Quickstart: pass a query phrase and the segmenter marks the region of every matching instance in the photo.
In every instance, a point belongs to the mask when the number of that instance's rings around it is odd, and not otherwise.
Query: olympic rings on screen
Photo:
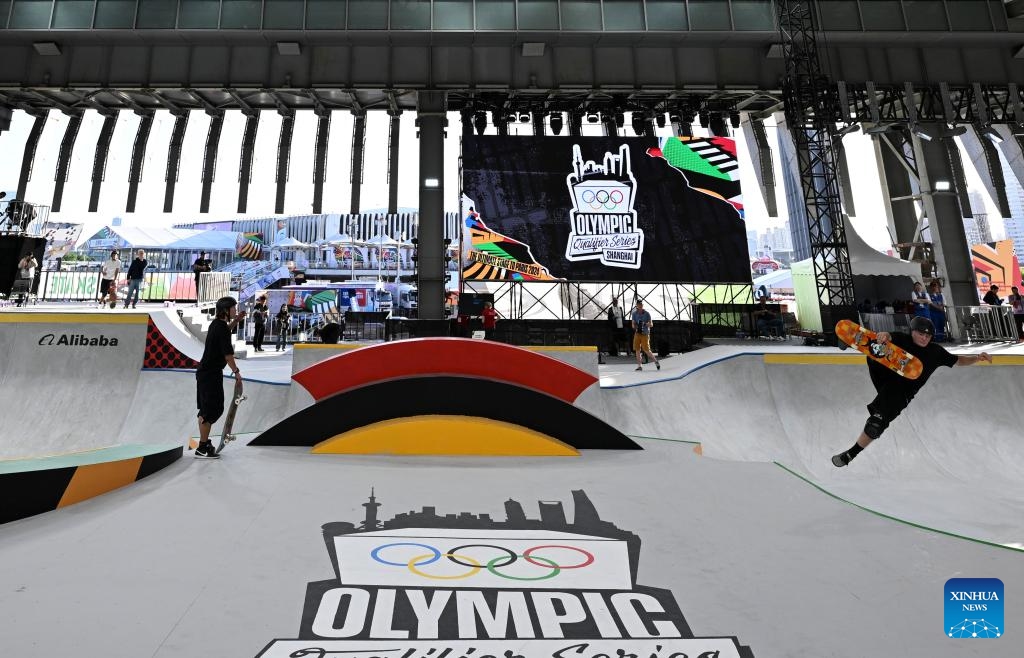
[[[595,556],[584,549],[569,545],[539,545],[526,549],[520,554],[504,546],[485,544],[466,544],[453,547],[443,552],[434,546],[416,542],[396,542],[379,545],[370,552],[371,558],[382,564],[390,566],[405,567],[411,572],[422,577],[435,580],[458,580],[475,576],[484,569],[497,577],[521,581],[533,581],[546,580],[558,576],[563,570],[584,568],[595,562]],[[574,551],[582,555],[582,560],[576,564],[562,565],[552,559],[533,554],[544,549],[561,549]],[[468,568],[465,572],[453,575],[436,575],[425,572],[420,568],[438,561],[443,557],[453,563]],[[380,553],[387,548],[407,546],[420,548],[430,552],[415,555],[404,562],[385,560]],[[515,576],[499,571],[517,562],[520,558],[529,564],[549,571],[539,576]],[[485,564],[463,552],[475,548],[493,549],[506,553],[492,558]]]
[[[609,199],[613,204],[617,205],[622,202],[623,198],[623,193],[619,190],[614,190],[609,194]]]
[[[583,191],[581,197],[582,201],[589,204],[593,202],[595,198],[595,195],[593,191],[588,189]]]

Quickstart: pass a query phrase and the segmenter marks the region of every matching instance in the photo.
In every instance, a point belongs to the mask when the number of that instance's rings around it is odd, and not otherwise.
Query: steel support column
[[[445,318],[445,259],[446,249],[444,234],[444,141],[446,124],[446,93],[434,91],[427,92],[421,91],[418,98],[418,106],[416,123],[420,142],[419,167],[419,195],[420,223],[418,229],[418,264],[419,318],[431,320],[441,320]],[[425,185],[429,179],[433,186]]]
[[[224,120],[224,112],[211,114],[211,116],[205,148],[202,175],[202,185],[199,212],[204,214],[209,212],[210,199],[212,187],[216,172],[216,163]]]
[[[35,115],[35,120],[31,129],[24,149],[22,163],[21,171],[17,188],[16,197],[19,200],[25,200],[25,196],[27,191],[27,185],[31,178],[34,162],[35,155],[39,140],[47,121],[49,110],[44,110]]]
[[[284,214],[286,187],[289,175],[290,152],[294,126],[294,113],[283,115],[280,132],[277,159],[275,214]]]
[[[163,212],[168,213],[173,212],[174,192],[178,178],[182,145],[190,113],[186,111],[176,116],[175,122],[169,142],[167,166],[165,177],[166,185]]]
[[[1009,208],[1002,171],[1001,163],[995,145],[980,133],[978,129],[974,127],[961,136],[961,142],[991,198],[995,201],[1003,217],[1009,217]]]
[[[389,113],[390,117],[389,126],[388,171],[387,181],[389,186],[388,203],[388,214],[394,214],[398,213],[399,155],[400,113]]]
[[[71,116],[60,149],[55,176],[55,185],[51,207],[51,212],[60,212],[64,187],[69,173],[70,161],[74,146],[80,127],[83,115],[79,113]]]
[[[118,111],[105,116],[97,142],[94,157],[91,192],[87,212],[97,212],[102,183],[105,177],[105,168],[109,151],[109,145],[117,122]]]
[[[947,304],[955,306],[970,306],[979,304],[977,287],[970,250],[966,238],[958,200],[954,192],[935,190],[935,181],[951,180],[952,172],[946,147],[938,140],[924,141],[915,135],[911,136],[918,171],[921,199],[930,232],[932,249],[939,275],[944,279]],[[953,331],[957,331],[955,314],[950,314],[949,318]]]
[[[313,185],[314,183],[312,211],[315,214],[323,213],[323,191],[326,172],[331,116],[329,111],[318,113],[318,118],[315,147]]]
[[[151,131],[154,115],[150,113],[142,116],[138,128],[134,142],[129,174],[129,182],[125,212],[130,213],[135,212],[138,189],[141,178],[149,136]]]
[[[363,175],[363,162],[365,142],[365,125],[366,119],[365,112],[353,112],[353,131],[351,151],[351,166],[350,175],[351,193],[350,214],[356,214],[360,213],[360,194]]]
[[[872,135],[874,147],[889,231],[893,244],[915,242],[918,223],[917,211],[912,198],[915,193],[911,178],[917,176],[904,154],[896,151],[902,151],[904,144],[903,134],[891,131],[885,135]]]
[[[259,110],[254,110],[246,114],[246,122],[244,130],[238,180],[239,184],[237,207],[237,213],[246,213],[249,187],[252,175],[253,157],[254,148],[259,122]]]

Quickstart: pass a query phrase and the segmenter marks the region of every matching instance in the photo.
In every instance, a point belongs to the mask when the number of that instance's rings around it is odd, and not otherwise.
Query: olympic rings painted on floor
[[[524,550],[521,555],[504,546],[485,544],[467,544],[454,547],[444,552],[431,545],[414,542],[395,542],[381,545],[371,551],[370,556],[377,562],[390,566],[406,567],[410,572],[425,578],[439,580],[455,580],[468,578],[475,575],[485,568],[489,572],[498,577],[522,581],[535,581],[553,578],[566,569],[577,569],[587,567],[595,561],[595,556],[586,550],[570,545],[538,545]],[[425,549],[431,552],[414,556],[405,562],[397,562],[386,560],[380,556],[382,550],[400,546],[411,546]],[[575,551],[585,556],[579,564],[562,565],[551,559],[533,553],[545,549],[561,549]],[[419,568],[438,561],[442,556],[455,564],[469,568],[465,573],[453,575],[436,575],[427,573]],[[540,576],[515,576],[497,571],[516,563],[521,558],[530,565],[552,570]],[[493,558],[483,565],[478,560],[459,551],[475,548],[495,549],[507,553]]]

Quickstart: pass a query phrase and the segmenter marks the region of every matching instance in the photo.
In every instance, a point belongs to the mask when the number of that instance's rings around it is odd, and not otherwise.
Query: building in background
[[[1024,188],[1003,156],[1001,158],[1005,187],[1010,209],[1010,217],[1004,219],[1006,238],[1013,241],[1015,251],[1019,258],[1024,256]]]

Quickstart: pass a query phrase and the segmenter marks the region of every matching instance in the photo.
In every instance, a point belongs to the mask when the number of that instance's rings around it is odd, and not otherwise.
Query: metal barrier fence
[[[338,339],[344,341],[381,341],[391,339],[385,313],[361,312],[346,312],[342,323],[338,323]],[[289,323],[283,331],[285,344],[316,342],[323,342],[322,331],[329,324],[324,314],[310,313],[291,313]],[[263,348],[274,347],[282,333],[281,329],[272,312],[265,326]],[[255,335],[255,324],[249,315],[241,327],[239,336],[248,342],[252,342]]]
[[[200,274],[198,297],[197,294],[195,272],[146,272],[139,294],[140,301],[147,302],[175,301],[180,302],[209,302],[231,293],[231,274],[227,272],[208,272]],[[76,269],[44,270],[39,274],[38,299],[45,301],[93,301],[98,299],[101,276],[97,267]],[[124,300],[129,285],[123,272],[117,279],[118,299]]]
[[[981,305],[979,306],[965,306],[947,307],[947,318],[952,317],[958,330],[956,333],[951,332],[952,322],[947,325],[945,333],[954,340],[970,343],[981,342],[1017,341],[1021,336],[1010,306],[997,306]],[[902,313],[860,313],[860,324],[874,331],[898,331],[909,332],[909,324],[914,315]]]
[[[44,205],[34,204],[14,199],[0,200],[0,233],[11,234],[42,236],[49,217],[50,207]]]

